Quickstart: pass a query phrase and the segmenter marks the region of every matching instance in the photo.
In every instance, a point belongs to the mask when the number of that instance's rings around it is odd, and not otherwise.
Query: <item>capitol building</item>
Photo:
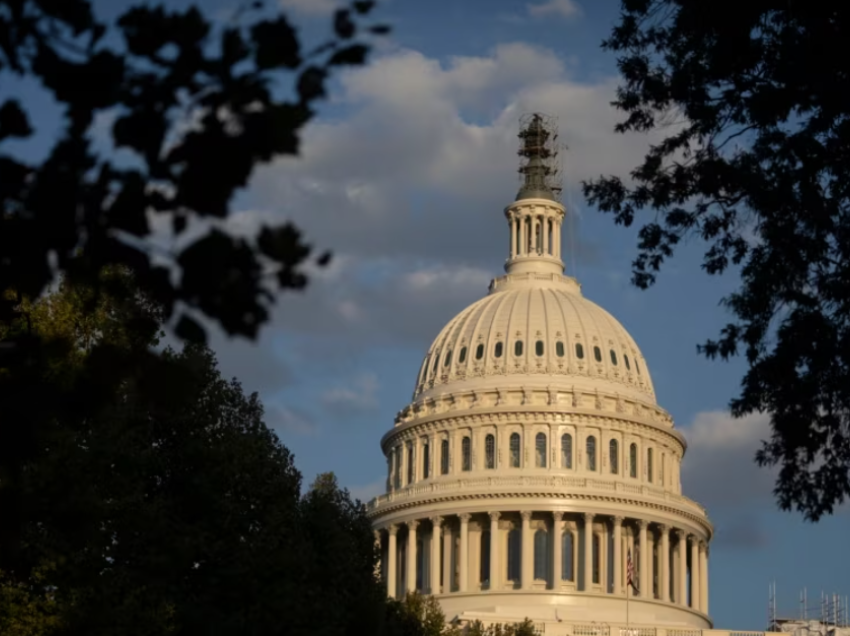
[[[505,208],[507,257],[504,275],[491,281],[488,294],[453,317],[439,333],[424,357],[410,401],[380,441],[387,464],[386,492],[366,506],[381,547],[381,575],[390,598],[415,590],[436,596],[448,620],[463,624],[477,619],[486,624],[517,622],[529,617],[545,635],[609,636],[618,629],[640,636],[666,632],[673,636],[696,636],[713,627],[709,612],[709,565],[713,526],[704,508],[681,492],[680,469],[687,444],[668,413],[657,403],[649,366],[636,342],[616,318],[584,296],[579,281],[564,274],[561,232],[566,212],[548,175],[546,148],[552,135],[544,116],[534,115],[519,133],[525,144],[524,180],[515,201]],[[633,585],[628,585],[629,562],[633,570]]]

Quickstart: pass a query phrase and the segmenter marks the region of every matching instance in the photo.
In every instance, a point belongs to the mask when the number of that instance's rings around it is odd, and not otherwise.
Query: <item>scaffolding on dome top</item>
[[[560,201],[562,187],[562,170],[557,117],[536,112],[523,114],[519,119],[520,131],[518,135],[520,140],[518,154],[521,158],[521,164],[519,168],[520,180],[520,192],[535,192],[548,191],[554,199]]]

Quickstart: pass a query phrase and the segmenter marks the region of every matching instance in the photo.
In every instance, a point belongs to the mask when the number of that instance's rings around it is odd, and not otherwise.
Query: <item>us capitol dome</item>
[[[504,210],[511,244],[504,275],[491,281],[487,295],[453,317],[435,338],[423,360],[409,405],[402,409],[380,443],[387,462],[386,492],[366,505],[381,549],[381,574],[389,596],[400,598],[410,590],[435,595],[449,620],[490,624],[531,619],[546,635],[609,636],[616,626],[633,626],[637,636],[660,627],[677,636],[688,636],[713,626],[709,616],[708,557],[713,528],[704,508],[681,493],[680,468],[687,444],[668,413],[657,404],[649,367],[638,345],[617,319],[583,295],[579,281],[563,273],[561,230],[566,213],[551,179],[554,129],[547,117],[535,114],[524,118],[520,134],[524,181],[515,201]]]

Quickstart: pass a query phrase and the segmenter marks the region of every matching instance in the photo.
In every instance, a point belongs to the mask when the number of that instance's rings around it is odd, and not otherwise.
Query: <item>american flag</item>
[[[627,585],[632,587],[636,592],[639,591],[635,583],[635,576],[634,567],[631,555],[631,551],[629,549],[627,552],[627,561],[626,565],[627,575]]]

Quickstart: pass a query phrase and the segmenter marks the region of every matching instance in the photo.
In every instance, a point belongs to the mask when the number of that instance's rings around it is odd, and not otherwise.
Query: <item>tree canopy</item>
[[[302,267],[313,252],[294,225],[265,226],[249,239],[232,236],[218,222],[227,219],[234,194],[246,185],[256,165],[299,152],[299,132],[314,114],[313,103],[325,96],[325,85],[333,69],[364,63],[369,50],[369,36],[387,33],[387,26],[363,24],[375,2],[358,0],[334,12],[332,38],[309,49],[286,16],[258,1],[248,2],[224,25],[195,7],[176,12],[141,1],[122,14],[114,27],[97,19],[88,0],[0,0],[0,73],[38,80],[63,109],[64,122],[58,139],[43,162],[29,162],[7,151],[10,141],[31,138],[40,122],[31,121],[26,106],[13,96],[0,101],[0,256],[0,290],[14,289],[19,298],[38,298],[57,273],[96,289],[102,268],[116,264],[132,267],[138,284],[172,317],[178,336],[195,341],[204,339],[204,330],[192,314],[206,316],[229,333],[253,337],[266,319],[277,289],[300,289],[307,283]],[[98,151],[92,140],[95,117],[103,112],[112,116],[111,141],[133,159],[124,161]],[[0,322],[14,320],[16,299],[0,299]],[[155,236],[152,222],[171,231]],[[327,252],[316,259],[321,266],[329,261]],[[292,91],[283,91],[282,82],[293,83]]]
[[[662,130],[665,139],[652,147],[627,184],[618,177],[602,177],[582,184],[588,202],[613,215],[617,223],[631,225],[642,211],[651,210],[656,217],[641,227],[632,283],[643,289],[653,284],[660,269],[683,239],[693,236],[706,242],[703,269],[710,275],[720,275],[732,267],[740,269],[740,287],[722,301],[734,319],[697,349],[710,358],[744,355],[749,367],[731,407],[733,415],[768,412],[773,432],[755,456],[759,465],[780,467],[774,492],[782,509],[795,508],[811,521],[829,513],[850,494],[850,181],[850,58],[845,54],[850,28],[850,4],[826,0],[764,0],[742,3],[689,0],[622,0],[620,20],[602,46],[616,53],[623,79],[613,104],[627,114],[617,132]]]

